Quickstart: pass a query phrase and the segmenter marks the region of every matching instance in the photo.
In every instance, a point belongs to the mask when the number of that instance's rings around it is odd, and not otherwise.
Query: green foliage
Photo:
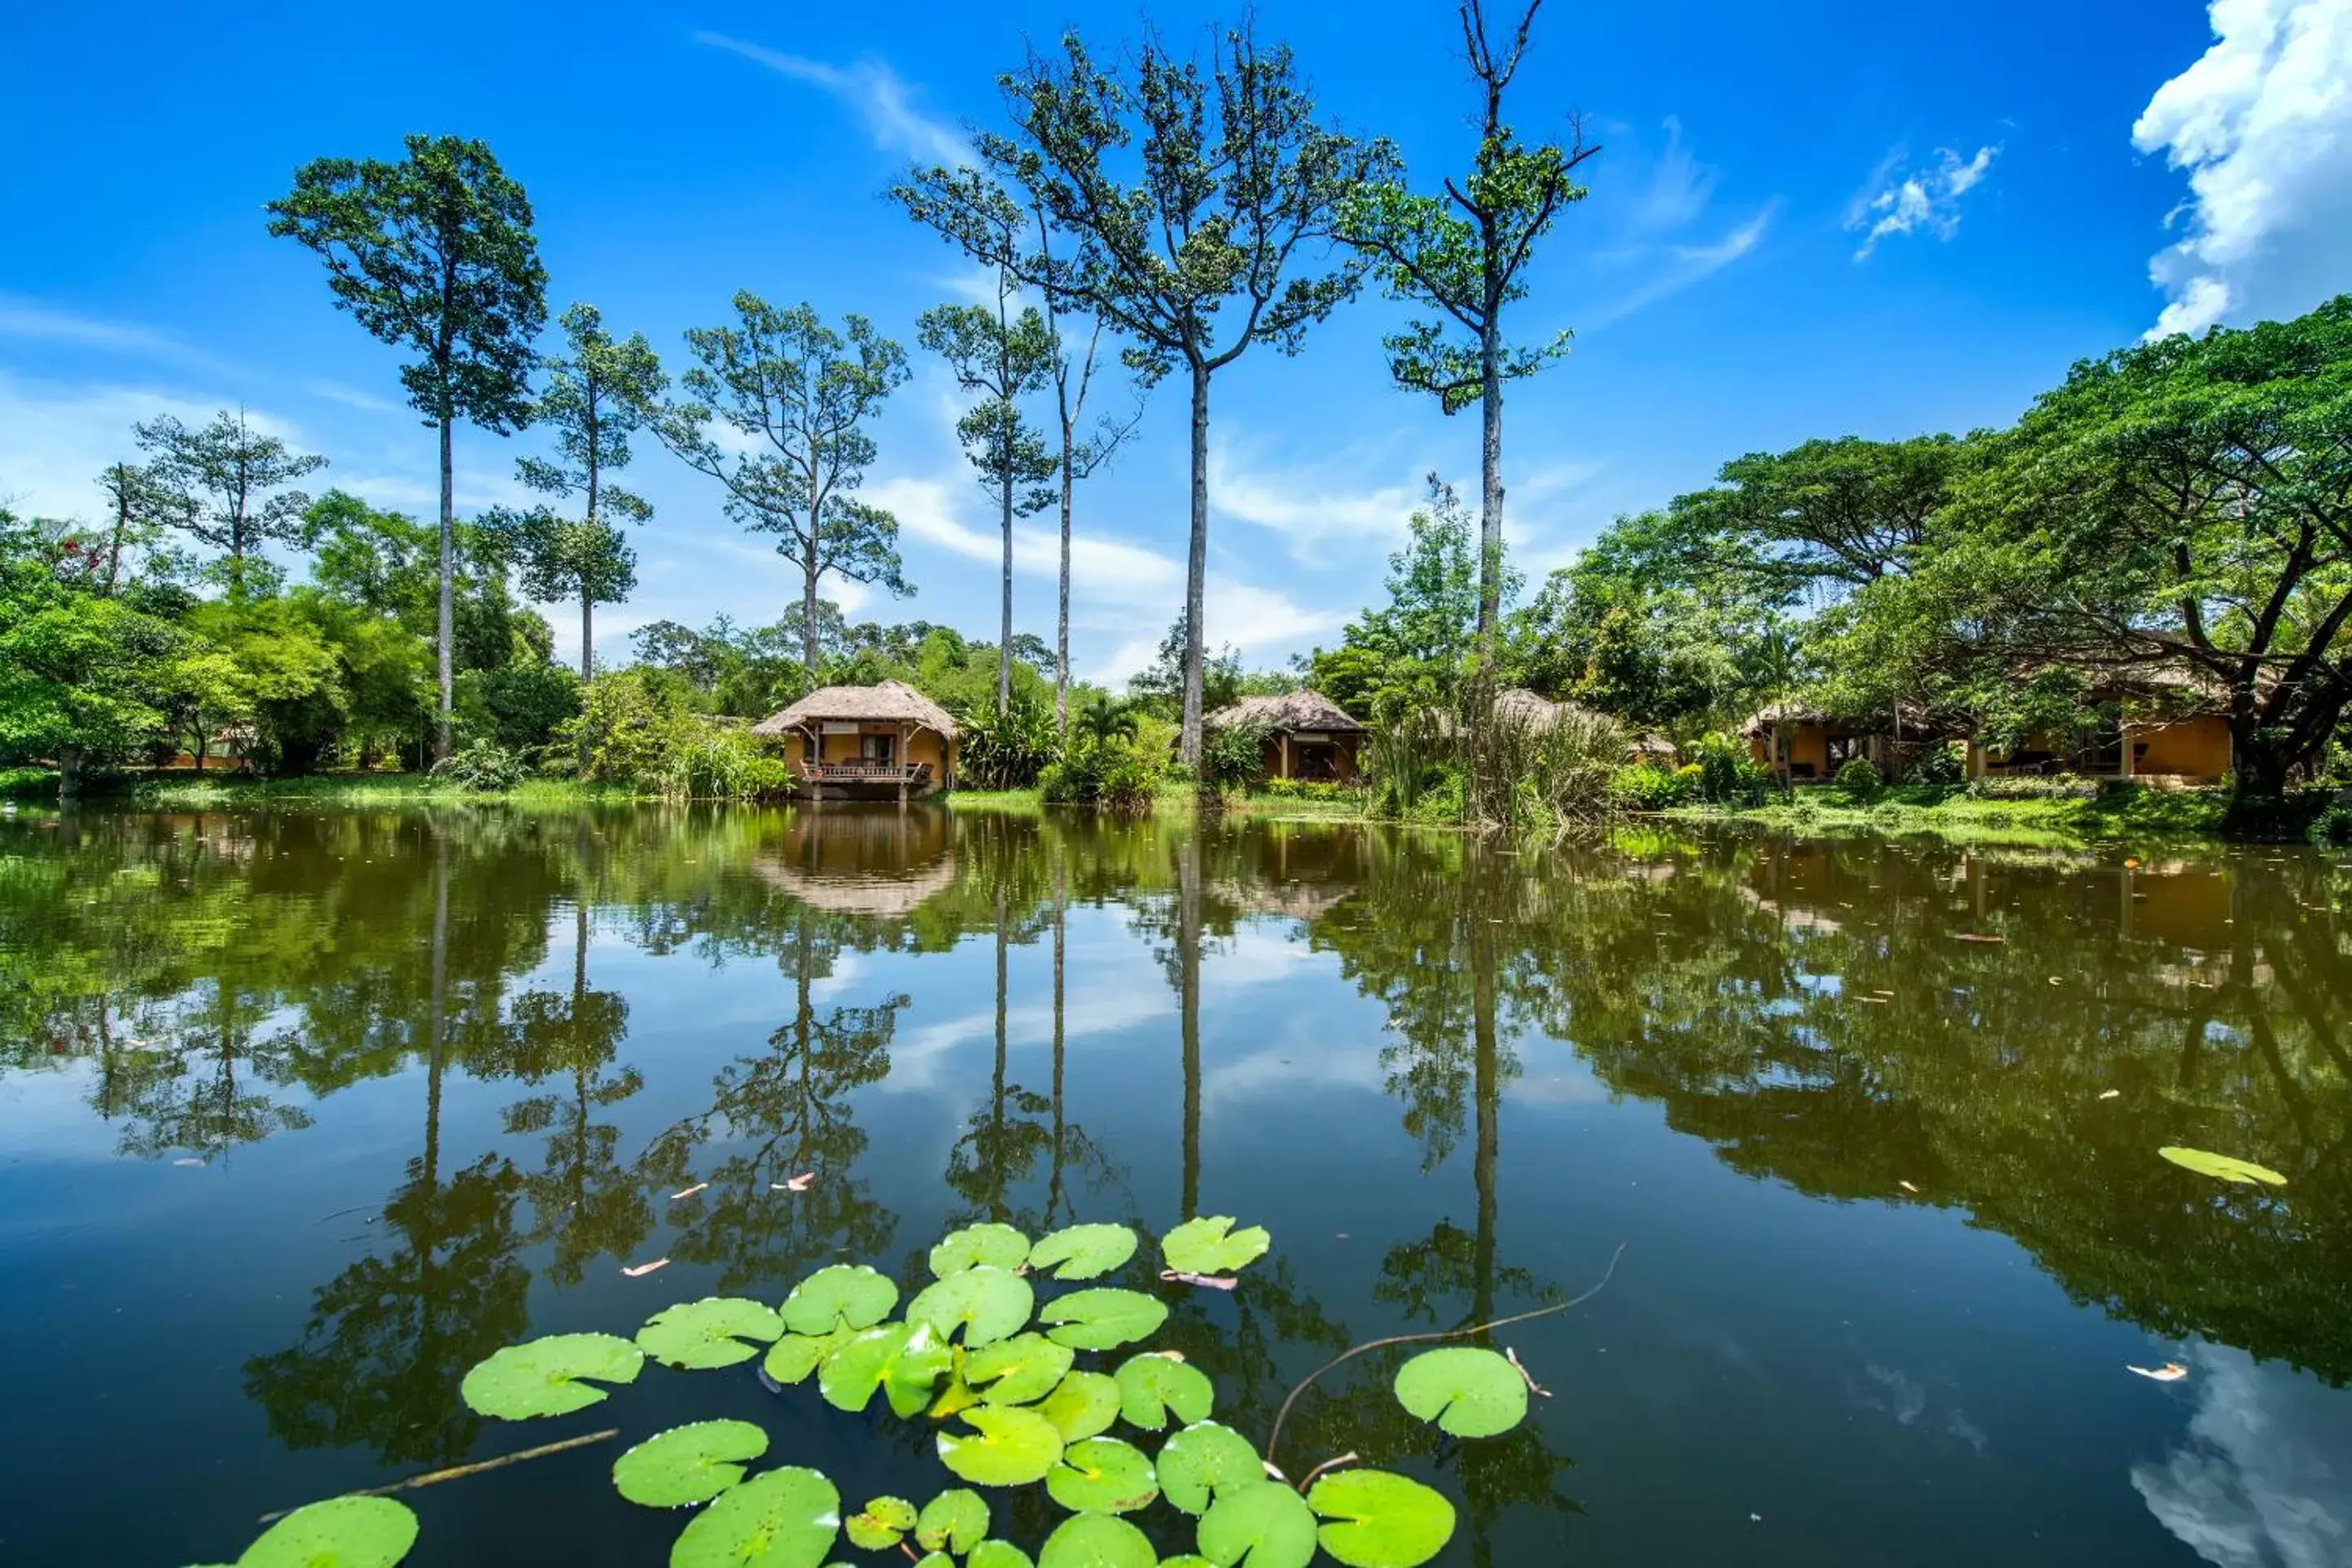
[[[1068,1226],[1040,1238],[1028,1249],[1027,1268],[1062,1281],[1096,1279],[1124,1265],[1139,1247],[1135,1232],[1126,1225],[1089,1224]]]
[[[1241,790],[1261,777],[1265,772],[1264,747],[1271,730],[1263,724],[1246,723],[1221,726],[1205,733],[1197,773],[1202,790],[1213,793],[1228,793]]]
[[[1453,710],[1458,706],[1476,640],[1480,590],[1472,518],[1452,486],[1432,473],[1425,502],[1409,518],[1410,538],[1404,548],[1388,557],[1387,605],[1364,611],[1346,625],[1337,650],[1317,649],[1309,658],[1308,683],[1357,716],[1393,714],[1424,709]],[[1505,603],[1516,595],[1520,580],[1510,573],[1499,589]]]
[[[1036,785],[1044,770],[1055,761],[1061,743],[1051,706],[1041,692],[1016,689],[1010,703],[999,710],[992,699],[967,702],[954,712],[962,730],[958,773],[961,781],[980,789],[1019,789]]]
[[[561,728],[581,713],[583,689],[577,676],[563,667],[539,661],[520,661],[499,668],[467,671],[457,679],[457,703],[461,731],[515,752],[533,752],[548,745]]]
[[[156,520],[227,554],[227,584],[233,595],[243,594],[248,583],[247,560],[268,542],[290,542],[299,537],[309,497],[288,487],[292,481],[326,466],[325,457],[291,451],[281,438],[254,429],[242,407],[234,414],[223,409],[207,426],[193,430],[170,414],[133,426],[135,439],[152,456],[143,476],[154,492],[149,500]]]
[[[568,751],[578,747],[586,759],[586,776],[593,780],[653,789],[658,788],[673,760],[685,752],[701,731],[684,684],[641,667],[616,672],[587,687],[580,714],[559,728],[558,744]]]
[[[1411,1414],[1460,1437],[1485,1437],[1508,1431],[1525,1418],[1529,1390],[1525,1375],[1503,1355],[1483,1347],[1454,1346],[1423,1352],[1401,1365],[1392,1383],[1399,1403]]]
[[[961,1411],[960,1419],[973,1429],[970,1434],[943,1429],[935,1439],[939,1458],[954,1475],[975,1485],[997,1487],[1024,1486],[1043,1480],[1062,1458],[1066,1448],[1057,1427],[1036,1413],[1017,1407],[983,1405]]]
[[[1905,776],[1905,782],[1926,786],[1948,787],[1964,784],[1967,765],[1967,750],[1964,742],[1932,743],[1915,760]]]
[[[2085,800],[2095,798],[2102,792],[2098,781],[2061,774],[2044,776],[2026,775],[1982,777],[1968,784],[1968,794],[1982,800]]]
[[[459,1393],[467,1407],[482,1415],[510,1420],[571,1413],[603,1401],[608,1393],[596,1384],[633,1384],[643,1365],[644,1352],[632,1342],[602,1332],[551,1335],[501,1350],[467,1373]]]
[[[1157,1331],[1170,1315],[1166,1302],[1138,1291],[1114,1288],[1094,1288],[1058,1297],[1038,1310],[1039,1321],[1049,1324],[1048,1338],[1059,1343],[1081,1350],[1109,1350],[1139,1341]]]
[[[895,1306],[898,1298],[898,1287],[889,1278],[865,1265],[835,1265],[820,1269],[793,1288],[779,1311],[784,1326],[796,1334],[821,1335],[843,1329],[862,1330],[882,1321]]]
[[[1183,1273],[1209,1275],[1235,1271],[1266,1253],[1271,1244],[1269,1235],[1263,1227],[1250,1226],[1234,1231],[1235,1218],[1228,1215],[1193,1217],[1171,1230],[1161,1240],[1161,1254],[1168,1268]]]
[[[1717,805],[1753,805],[1764,800],[1771,786],[1773,775],[1761,764],[1755,762],[1748,747],[1737,737],[1717,731],[1703,737],[1696,749],[1698,772],[1696,793],[1700,800]]]
[[[241,1554],[233,1568],[392,1568],[404,1559],[419,1531],[416,1517],[406,1505],[386,1498],[351,1496],[332,1499],[297,1509],[273,1525]]]
[[[740,1298],[714,1297],[666,1308],[648,1320],[636,1334],[636,1345],[646,1356],[676,1368],[704,1369],[735,1365],[761,1354],[761,1347],[776,1340],[783,1331],[778,1313],[761,1303]]]
[[[624,1452],[611,1467],[615,1489],[626,1500],[651,1508],[674,1509],[707,1501],[743,1481],[746,1464],[765,1454],[770,1441],[760,1426],[739,1420],[711,1420],[694,1423],[663,1431]]]
[[[1138,745],[1114,741],[1102,741],[1082,731],[1066,747],[1060,759],[1040,769],[1037,781],[1043,798],[1048,802],[1095,805],[1117,815],[1138,816],[1150,811],[1165,769]]]
[[[1609,787],[1612,796],[1626,809],[1649,812],[1663,811],[1690,803],[1697,795],[1698,775],[1673,770],[1647,762],[1619,769],[1611,776]]]
[[[1865,800],[1874,797],[1884,786],[1885,782],[1878,767],[1865,757],[1854,757],[1843,763],[1839,770],[1834,781],[1836,787],[1850,796]]]
[[[1318,1478],[1307,1494],[1307,1505],[1325,1519],[1318,1538],[1325,1551],[1349,1568],[1413,1568],[1440,1552],[1453,1533],[1456,1513],[1452,1504],[1435,1490],[1406,1478],[1376,1470],[1342,1470]]]
[[[671,1568],[820,1568],[839,1533],[840,1502],[837,1488],[818,1471],[798,1467],[782,1467],[762,1473],[730,1489],[687,1524],[669,1558]]]
[[[523,758],[491,741],[475,741],[462,747],[449,758],[433,765],[432,775],[470,791],[493,793],[509,790],[521,782],[527,772]]]
[[[2308,840],[2316,845],[2352,845],[2352,805],[2339,802],[2330,805],[2314,818],[2307,832]]]

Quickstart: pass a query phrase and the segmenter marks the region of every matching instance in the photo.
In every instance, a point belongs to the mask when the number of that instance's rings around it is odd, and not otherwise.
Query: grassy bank
[[[328,774],[289,779],[226,776],[205,777],[154,777],[135,781],[121,797],[138,806],[163,809],[219,809],[299,806],[385,806],[425,804],[440,805],[507,805],[526,807],[553,807],[601,803],[624,804],[642,798],[625,787],[560,780],[528,780],[506,791],[471,791],[418,773]]]
[[[1693,821],[1738,820],[1800,831],[1869,830],[1881,832],[1918,833],[2040,844],[2172,837],[2220,837],[2223,833],[2229,797],[2219,789],[2168,790],[2136,788],[2111,789],[2087,797],[1987,798],[1957,787],[1895,787],[1866,800],[1824,785],[1797,790],[1790,798],[1776,797],[1756,807],[1689,805],[1662,814],[1675,819]]]

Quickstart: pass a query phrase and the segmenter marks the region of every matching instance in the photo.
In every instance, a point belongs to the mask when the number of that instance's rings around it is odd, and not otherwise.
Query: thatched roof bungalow
[[[1265,727],[1264,770],[1265,776],[1348,783],[1357,775],[1359,750],[1368,731],[1363,725],[1321,692],[1301,690],[1248,697],[1203,716],[1203,729],[1210,731],[1254,726]]]
[[[871,686],[822,687],[752,727],[752,734],[784,742],[787,761],[801,776],[803,792],[814,798],[873,798],[925,794],[953,782],[959,726],[946,710],[908,685],[887,679]]]

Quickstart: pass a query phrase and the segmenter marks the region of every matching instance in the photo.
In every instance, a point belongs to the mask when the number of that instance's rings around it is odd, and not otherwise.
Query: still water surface
[[[1294,1381],[1352,1341],[1481,1321],[1583,1291],[1626,1245],[1610,1287],[1585,1307],[1501,1333],[1553,1395],[1507,1438],[1444,1443],[1395,1407],[1380,1356],[1319,1384],[1283,1441],[1292,1469],[1348,1449],[1430,1480],[1462,1505],[1446,1564],[2195,1564],[2324,1568],[2352,1553],[2352,874],[2305,850],[2063,856],[1906,845],[1628,834],[1607,846],[1518,856],[1351,826],[1144,824],[842,811],[86,816],[0,825],[0,1562],[157,1565],[233,1559],[265,1511],[608,1425],[623,1440],[409,1495],[424,1523],[413,1564],[661,1563],[680,1521],[622,1503],[605,1476],[621,1444],[683,1419],[737,1415],[771,1428],[771,1460],[821,1466],[851,1500],[945,1484],[919,1427],[762,1393],[749,1371],[648,1376],[592,1412],[521,1427],[478,1421],[455,1397],[467,1366],[527,1335],[633,1327],[655,1308],[719,1291],[767,1297],[839,1258],[919,1280],[923,1248],[949,1226],[991,1216],[1029,1227],[1226,1212],[1271,1227],[1276,1249],[1233,1297],[1181,1292],[1168,1337],[1215,1378],[1221,1418],[1258,1437]],[[2278,1193],[2221,1186],[2156,1158],[2175,1142],[2250,1157],[2290,1177]]]

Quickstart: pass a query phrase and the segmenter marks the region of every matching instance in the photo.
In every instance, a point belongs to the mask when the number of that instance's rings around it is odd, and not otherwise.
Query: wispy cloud
[[[858,113],[877,148],[924,161],[956,165],[968,157],[967,139],[954,125],[916,108],[914,93],[887,63],[870,57],[844,67],[772,49],[706,30],[694,35],[696,42],[732,52],[787,77],[825,91]]]
[[[1683,143],[1679,117],[1668,116],[1663,123],[1669,141],[1652,171],[1650,182],[1628,220],[1637,233],[1649,234],[1673,232],[1692,224],[1706,213],[1719,179],[1719,169],[1698,162]]]
[[[1229,438],[1214,436],[1210,450],[1208,478],[1212,507],[1220,514],[1281,535],[1294,558],[1312,562],[1336,544],[1386,549],[1405,536],[1409,516],[1423,494],[1419,479],[1402,476],[1396,482],[1362,486],[1363,462],[1350,463],[1343,478],[1328,464],[1314,469],[1265,468],[1251,464]]]
[[[1667,139],[1629,205],[1619,209],[1614,240],[1592,257],[1618,294],[1578,318],[1581,331],[1603,328],[1696,284],[1749,253],[1763,239],[1780,205],[1776,197],[1711,238],[1703,236],[1724,220],[1708,222],[1721,181],[1721,170],[1698,159],[1685,142],[1680,119],[1670,116],[1662,123]]]
[[[310,395],[370,413],[395,413],[401,410],[402,405],[391,400],[329,380],[312,379],[301,383],[301,389]]]
[[[225,374],[231,368],[214,356],[163,331],[136,321],[88,315],[54,307],[26,297],[0,295],[0,338],[61,343],[122,356],[167,363],[211,374]]]
[[[1891,151],[1849,205],[1844,222],[1848,230],[1866,230],[1853,259],[1867,260],[1883,238],[1925,232],[1948,241],[1958,232],[1960,198],[1983,181],[2000,148],[1986,144],[1966,160],[1950,148],[1937,148],[1932,166],[1906,174],[1907,157],[1900,147]]]
[[[1777,197],[1717,238],[1698,243],[1671,243],[1650,247],[1643,257],[1649,276],[1631,290],[1588,317],[1583,324],[1590,330],[1607,326],[1695,285],[1749,254],[1761,243],[1780,208]]]

